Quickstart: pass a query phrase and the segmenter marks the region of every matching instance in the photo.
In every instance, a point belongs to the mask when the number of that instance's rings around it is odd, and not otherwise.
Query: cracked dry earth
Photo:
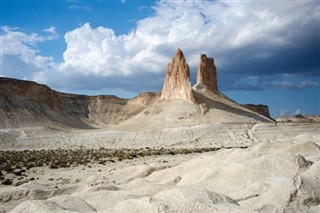
[[[46,162],[42,165],[34,165],[27,169],[22,165],[18,168],[13,168],[13,172],[19,169],[22,174],[2,170],[2,179],[12,179],[12,185],[0,185],[0,212],[167,212],[320,212],[320,133],[319,124],[237,124],[233,123],[193,126],[138,132],[129,132],[94,130],[89,131],[59,130],[39,129],[36,135],[30,129],[1,129],[2,151],[8,153],[37,149],[33,153],[55,153],[57,159],[63,153],[78,153],[82,158],[77,158],[72,154],[66,154],[67,163],[52,167],[51,162],[57,162],[53,160]],[[76,159],[88,159],[84,164]],[[82,147],[80,152],[74,147]],[[97,154],[102,158],[94,158]],[[115,149],[120,150],[117,155]],[[11,160],[8,156],[6,162]]]

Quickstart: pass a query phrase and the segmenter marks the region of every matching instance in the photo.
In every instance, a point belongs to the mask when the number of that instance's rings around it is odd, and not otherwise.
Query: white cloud
[[[305,81],[301,81],[303,82],[297,87],[301,89],[307,88],[318,87],[319,87],[319,86],[318,82],[313,81],[309,80]]]
[[[72,10],[74,9],[78,9],[81,8],[77,5],[71,5],[67,7]]]
[[[66,49],[63,55],[64,62],[54,66],[53,58],[41,56],[36,48],[37,43],[52,39],[38,34],[27,34],[8,28],[4,29],[4,54],[19,55],[25,63],[33,64],[46,70],[50,67],[50,72],[38,72],[32,76],[36,79],[47,80],[44,78],[57,79],[76,79],[80,77],[93,79],[102,78],[125,82],[118,87],[130,85],[131,80],[136,80],[137,76],[149,76],[148,80],[139,82],[140,85],[148,85],[154,76],[163,76],[167,65],[177,48],[182,49],[193,72],[197,69],[200,53],[205,53],[209,56],[215,58],[219,71],[221,67],[229,67],[232,72],[237,72],[237,64],[270,58],[277,54],[277,48],[291,48],[299,45],[304,46],[300,42],[301,38],[314,33],[307,33],[312,23],[320,24],[320,16],[318,15],[319,5],[311,2],[298,1],[289,3],[268,1],[264,2],[248,1],[244,2],[230,1],[183,1],[159,0],[153,8],[154,14],[137,22],[137,26],[128,33],[123,35],[117,35],[112,28],[103,27],[93,28],[87,23],[65,34]],[[316,86],[317,82],[303,81],[300,87]],[[291,82],[284,81],[280,86],[287,87],[294,86]],[[53,27],[43,30],[52,34],[57,31]],[[69,9],[82,9],[77,5],[70,5]],[[101,84],[99,88],[104,88],[107,84]]]
[[[46,84],[48,81],[48,77],[47,73],[43,71],[38,71],[40,72],[35,72],[33,73],[31,78],[32,80],[37,82],[39,83]]]
[[[306,80],[299,83],[297,83],[289,81],[285,81],[278,84],[272,85],[275,87],[279,87],[287,89],[299,89],[314,88],[319,87],[319,83],[315,81],[310,80]]]
[[[266,3],[254,2],[229,2],[219,1],[215,2],[203,1],[191,1],[187,2],[164,0],[157,3],[154,9],[154,15],[139,21],[136,28],[128,34],[117,36],[112,29],[101,27],[94,29],[88,23],[66,34],[65,38],[67,45],[67,49],[64,53],[64,62],[60,68],[66,71],[71,70],[84,73],[105,76],[115,74],[129,75],[138,72],[163,72],[165,65],[177,48],[182,48],[192,68],[197,66],[199,54],[205,52],[216,58],[220,66],[231,62],[235,59],[225,57],[229,52],[252,45],[277,46],[275,47],[295,45],[293,40],[287,38],[293,35],[287,29],[296,31],[294,26],[299,18],[308,19],[303,13],[309,10],[308,14],[315,14],[316,10],[310,4],[302,2],[296,2],[289,5],[284,2],[270,2]],[[252,54],[252,58],[267,58],[273,55],[271,51],[265,51]],[[301,21],[297,22],[302,25]]]
[[[55,64],[52,57],[41,56],[37,48],[37,43],[43,42],[54,39],[57,36],[52,34],[43,36],[35,33],[29,34],[17,31],[17,28],[12,28],[5,26],[1,28],[2,33],[0,37],[2,45],[1,52],[1,69],[6,68],[5,72],[13,72],[15,69],[14,65],[18,66],[17,63],[13,63],[9,66],[3,63],[7,60],[4,60],[6,56],[13,56],[16,58],[18,57],[21,62],[20,64],[24,63],[26,65],[25,70],[28,66],[29,73],[23,70],[20,71],[21,74],[23,71],[25,76],[18,76],[24,78],[28,78],[28,75],[33,75],[32,72],[37,72],[37,70],[47,70],[54,66]],[[10,73],[7,74],[10,76]]]
[[[89,12],[91,11],[91,7],[90,6],[86,6],[85,4],[85,6],[75,5],[71,5],[67,7],[71,10],[81,10]]]
[[[127,44],[131,44],[136,37],[135,32],[127,35],[116,36],[113,30],[108,28],[100,27],[92,29],[89,23],[82,25],[81,27],[69,32],[64,36],[67,44],[67,49],[63,54],[65,62],[60,65],[59,69],[66,72],[79,72],[88,75],[92,74],[98,76],[106,76],[115,74],[118,75],[129,75],[135,72],[139,72],[138,68],[143,72],[159,72],[162,67],[163,69],[163,62],[167,63],[167,60],[161,61],[161,57],[156,52],[151,51],[150,47],[145,46],[145,47],[140,46],[129,48],[126,47]],[[139,44],[143,45],[145,44],[141,43]]]
[[[22,79],[33,80],[42,83],[47,83],[48,76],[47,71],[50,71],[50,75],[57,75],[56,64],[51,56],[43,56],[37,47],[39,43],[43,42],[57,38],[57,34],[55,32],[55,28],[51,27],[47,29],[44,29],[45,35],[40,35],[36,33],[32,33],[28,34],[18,31],[20,29],[12,27],[4,26],[1,29],[1,34],[0,38],[1,42],[0,64],[1,68],[1,75],[4,76]]]
[[[57,29],[53,26],[50,27],[43,30],[45,32],[50,33],[54,35],[58,34],[57,33],[56,30]]]

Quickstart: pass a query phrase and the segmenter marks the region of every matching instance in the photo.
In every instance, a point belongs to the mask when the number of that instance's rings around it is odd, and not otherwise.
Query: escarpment
[[[160,93],[142,93],[137,97],[130,99],[123,99],[112,95],[98,96],[91,96],[60,93],[51,89],[45,85],[38,84],[34,82],[0,77],[0,115],[2,119],[0,119],[0,128],[32,126],[50,126],[63,125],[78,128],[86,128],[99,127],[117,124],[141,112],[143,108],[153,103],[160,97]]]
[[[247,108],[264,116],[268,118],[272,119],[270,115],[268,106],[267,105],[257,104],[259,105],[249,104],[243,104],[241,105]]]

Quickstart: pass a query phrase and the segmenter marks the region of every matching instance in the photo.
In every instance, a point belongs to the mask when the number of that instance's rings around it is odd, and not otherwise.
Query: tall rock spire
[[[212,58],[208,58],[205,54],[201,54],[200,58],[200,62],[197,77],[197,84],[200,83],[204,85],[209,88],[213,89],[214,90],[218,90],[217,78],[216,67],[214,63],[214,59]]]
[[[188,64],[186,62],[185,58],[181,49],[178,49],[175,55],[167,66],[166,74],[164,83],[163,88],[161,94],[161,99],[182,99],[187,101],[191,103],[195,103],[195,100],[192,93],[192,89],[190,79],[190,72]]]

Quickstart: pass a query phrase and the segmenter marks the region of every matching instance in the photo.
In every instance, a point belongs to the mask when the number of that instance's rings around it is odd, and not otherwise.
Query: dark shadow
[[[207,104],[209,108],[213,108],[226,111],[242,116],[244,115],[251,118],[255,119],[259,121],[266,122],[271,122],[271,121],[256,114],[245,111],[231,106],[218,101],[213,100],[198,92],[194,90],[193,89],[193,94],[195,98],[198,103],[205,103]],[[210,91],[211,92],[218,96],[222,97],[231,101],[237,104],[236,102],[229,98],[218,92]]]

